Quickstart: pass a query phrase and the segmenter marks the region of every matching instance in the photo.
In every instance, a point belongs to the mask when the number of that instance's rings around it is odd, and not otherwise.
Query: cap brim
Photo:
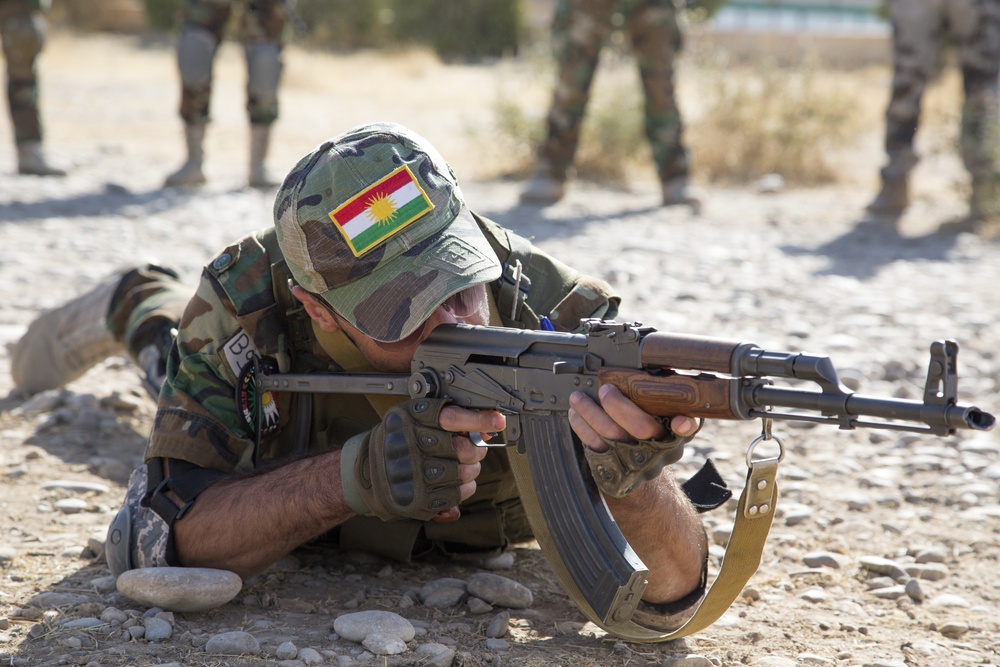
[[[413,248],[380,265],[369,274],[347,285],[324,292],[321,296],[349,323],[366,335],[383,342],[393,342],[403,339],[421,326],[447,298],[465,288],[500,278],[502,268],[497,256],[464,202],[454,220],[440,231],[423,240]]]

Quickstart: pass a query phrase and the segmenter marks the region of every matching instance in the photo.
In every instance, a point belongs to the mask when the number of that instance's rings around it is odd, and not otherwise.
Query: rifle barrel
[[[995,425],[995,416],[974,406],[928,403],[910,399],[895,399],[875,397],[850,393],[817,392],[766,385],[760,385],[754,388],[751,402],[755,408],[770,406],[816,411],[826,416],[839,417],[845,428],[853,427],[852,417],[872,417],[927,425],[932,433],[949,434],[958,428],[985,431],[990,430]]]

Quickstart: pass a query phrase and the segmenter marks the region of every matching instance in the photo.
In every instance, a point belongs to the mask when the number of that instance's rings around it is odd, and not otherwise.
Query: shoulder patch
[[[225,272],[233,266],[239,258],[241,253],[241,248],[239,243],[220,252],[207,266],[210,272],[217,276]]]

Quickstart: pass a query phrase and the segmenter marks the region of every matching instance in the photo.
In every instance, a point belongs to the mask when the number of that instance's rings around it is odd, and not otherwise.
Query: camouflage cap
[[[319,295],[353,326],[376,340],[391,342],[407,337],[450,296],[467,287],[500,277],[500,262],[464,202],[453,171],[429,142],[405,127],[387,122],[359,126],[318,146],[291,170],[275,197],[274,219],[278,241],[294,279],[306,290]]]

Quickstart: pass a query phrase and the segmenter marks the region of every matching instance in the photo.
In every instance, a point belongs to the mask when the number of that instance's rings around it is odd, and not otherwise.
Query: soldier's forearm
[[[340,452],[336,451],[305,459],[301,459],[261,474],[240,478],[224,479],[205,490],[186,514],[174,524],[173,531],[178,559],[186,567],[209,567],[230,570],[245,578],[259,573],[300,545],[356,515],[343,500],[340,482]]]
[[[644,601],[658,604],[677,601],[689,594],[699,585],[707,547],[706,533],[700,519],[681,488],[673,478],[669,469],[665,469],[658,478],[646,483],[635,491],[622,498],[606,497],[607,504],[625,537],[649,570],[647,586],[642,597]]]

